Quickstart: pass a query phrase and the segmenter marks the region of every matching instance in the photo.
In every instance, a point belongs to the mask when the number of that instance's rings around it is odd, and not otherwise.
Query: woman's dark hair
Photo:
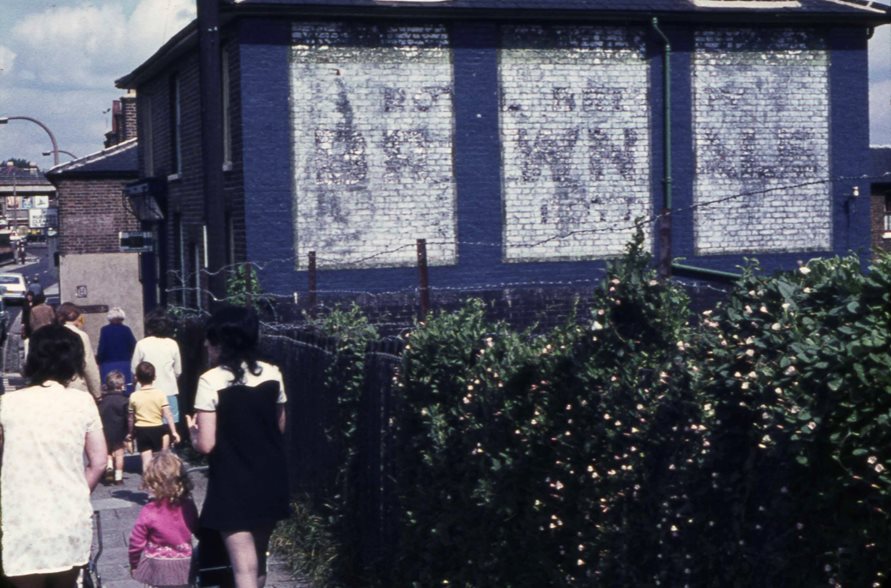
[[[244,375],[242,364],[247,364],[248,369],[252,374],[257,375],[262,371],[257,362],[258,355],[257,348],[259,337],[259,320],[254,310],[246,307],[238,306],[226,306],[214,312],[206,324],[206,338],[208,343],[220,349],[219,365],[233,373],[235,382],[241,381]]]
[[[49,379],[66,384],[77,376],[83,374],[85,357],[83,344],[79,336],[70,329],[60,325],[50,324],[34,331],[29,340],[29,351],[25,366],[25,374],[31,384],[41,384]]]
[[[59,306],[56,311],[56,321],[62,324],[76,321],[81,315],[80,309],[74,303],[66,302]]]
[[[159,308],[150,312],[146,315],[144,328],[147,336],[153,336],[161,338],[167,338],[172,336],[172,323],[165,309]]]
[[[146,361],[142,361],[135,367],[134,375],[137,381],[141,385],[151,384],[156,378],[156,370],[153,364]]]

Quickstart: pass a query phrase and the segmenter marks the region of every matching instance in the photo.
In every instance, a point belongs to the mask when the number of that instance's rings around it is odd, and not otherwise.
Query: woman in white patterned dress
[[[90,493],[104,473],[107,451],[101,423],[95,401],[89,393],[65,387],[84,367],[84,347],[76,334],[62,326],[51,325],[37,331],[32,336],[25,368],[31,386],[0,395],[0,449],[3,466],[0,472],[0,507],[2,511],[2,561],[4,573],[17,588],[69,588],[74,585],[79,566],[87,564],[92,538]]]

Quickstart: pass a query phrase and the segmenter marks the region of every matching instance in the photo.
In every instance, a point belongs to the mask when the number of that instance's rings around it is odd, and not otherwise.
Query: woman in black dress
[[[201,527],[219,531],[229,556],[237,588],[259,588],[265,584],[265,555],[271,533],[276,522],[287,517],[289,496],[284,447],[285,413],[286,396],[280,370],[276,366],[257,360],[259,322],[253,309],[230,306],[216,311],[206,325],[206,347],[213,368],[203,374],[199,380],[194,403],[196,414],[187,418],[195,450],[209,455],[208,489],[200,518]]]

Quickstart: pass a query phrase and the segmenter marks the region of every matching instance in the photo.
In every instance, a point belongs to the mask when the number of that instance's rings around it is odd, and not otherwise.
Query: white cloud
[[[113,86],[115,80],[129,73],[152,55],[171,37],[195,17],[195,0],[56,0],[52,2],[29,0],[3,0],[4,9],[8,8],[13,17],[0,22],[0,78],[0,115],[30,116],[42,121],[54,132],[60,148],[81,156],[100,150],[110,125],[110,117],[106,111],[123,92]],[[43,167],[49,167],[51,159],[40,154],[50,148],[46,134],[38,126],[24,122],[0,126],[0,158],[19,157],[38,162]]]
[[[14,68],[14,64],[16,56],[16,53],[7,47],[0,45],[0,76],[10,76]]]
[[[129,72],[152,54],[173,34],[193,18],[194,10],[191,0],[141,0],[130,15],[126,14],[120,0],[106,0],[102,2],[84,3],[53,8],[26,16],[13,28],[11,37],[20,56],[19,68],[23,79],[32,79],[51,86],[71,86],[85,88],[111,87],[115,79]]]
[[[884,81],[871,83],[870,98],[870,139],[872,144],[881,145],[891,145],[891,80],[882,80]]]
[[[870,115],[870,143],[875,144],[891,144],[891,27],[886,25],[876,29],[874,35],[869,43],[869,73],[870,85],[869,89]]]

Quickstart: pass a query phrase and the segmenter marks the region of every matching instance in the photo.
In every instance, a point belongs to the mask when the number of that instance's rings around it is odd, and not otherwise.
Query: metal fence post
[[[420,301],[419,316],[420,320],[424,320],[429,310],[430,303],[429,292],[429,278],[427,260],[426,239],[417,239],[417,253],[419,277],[419,303]]]

